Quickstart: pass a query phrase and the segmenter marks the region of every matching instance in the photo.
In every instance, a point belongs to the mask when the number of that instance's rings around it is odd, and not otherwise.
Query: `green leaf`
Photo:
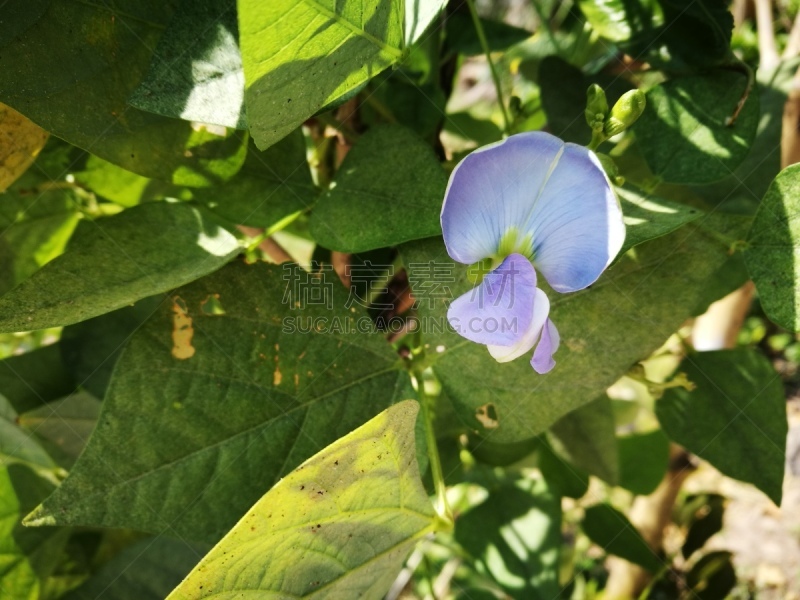
[[[420,39],[427,29],[447,4],[447,0],[405,0],[405,42],[406,46],[410,46]]]
[[[800,63],[800,57],[780,62],[776,68],[766,70],[760,68],[757,73],[760,113],[758,128],[749,152],[732,174],[721,181],[695,189],[715,207],[723,198],[726,205],[742,206],[748,213],[756,209],[772,181],[781,169],[781,141],[783,114],[788,94],[793,87],[794,77]]]
[[[626,227],[626,238],[618,256],[622,255],[633,247],[650,240],[665,235],[702,216],[703,212],[696,208],[668,200],[630,188],[616,188],[616,192],[620,201]]]
[[[674,79],[653,88],[647,92],[647,105],[645,111],[634,127],[640,147],[653,173],[665,181],[686,184],[700,184],[722,179],[730,174],[744,159],[755,136],[759,118],[759,100],[757,94],[750,94],[733,125],[727,124],[747,86],[747,77],[740,73],[718,70],[705,75]]]
[[[491,576],[513,598],[536,599],[551,599],[559,596],[560,588],[558,575],[561,543],[561,499],[548,488],[544,480],[523,479],[514,483],[507,483],[491,491],[486,500],[459,517],[455,532],[456,540],[475,558],[479,571]]]
[[[25,331],[75,323],[128,305],[144,297],[167,291],[200,277],[219,268],[239,252],[238,242],[232,234],[207,221],[200,210],[190,205],[158,202],[141,205],[127,210],[117,215],[88,223],[75,237],[64,254],[50,262],[23,283],[0,298],[0,332]],[[158,231],[168,231],[154,243],[151,234]]]
[[[34,530],[24,528],[20,522],[22,517],[53,489],[53,485],[47,482],[22,465],[10,465],[0,470],[0,590],[3,596],[17,600],[40,600],[43,581],[55,568],[69,530],[38,529]]]
[[[332,188],[321,197],[312,214],[311,231],[316,240],[324,247],[344,252],[359,252],[441,234],[439,219],[442,201],[447,185],[447,176],[429,146],[408,130],[400,126],[392,125],[375,128],[363,136],[349,153],[338,172]]]
[[[318,598],[383,598],[416,543],[436,529],[436,517],[420,479],[415,452],[414,430],[418,408],[417,402],[407,401],[393,406],[307,460],[264,495],[170,595],[169,600],[234,597],[237,592],[265,597]]]
[[[263,149],[278,141],[324,107],[365,83],[380,72],[402,59],[404,3],[382,0],[366,5],[354,0],[335,3],[332,8],[318,0],[273,0],[267,3],[256,0],[238,0],[239,29],[246,87],[245,99],[250,130],[259,148]]]
[[[124,207],[131,207],[143,202],[159,199],[169,196],[188,200],[188,191],[166,182],[145,177],[106,161],[94,155],[89,155],[84,168],[74,174],[75,180],[96,194]]]
[[[129,103],[134,107],[164,116],[243,129],[247,128],[244,111],[244,76],[238,42],[238,30],[235,0],[182,0],[159,41],[146,76],[129,98]]]
[[[659,571],[663,566],[660,558],[647,544],[639,532],[628,519],[625,515],[608,504],[602,503],[586,508],[582,525],[582,529],[590,539],[607,553],[615,555],[640,566],[652,573]]]
[[[599,35],[613,42],[624,42],[644,31],[653,31],[654,2],[648,0],[578,0],[577,4],[587,21]]]
[[[298,129],[261,153],[253,143],[248,152],[248,157],[242,170],[230,181],[219,186],[193,190],[193,198],[204,204],[211,210],[233,223],[266,228],[275,224],[283,218],[298,211],[309,209],[314,204],[317,195],[306,158],[306,146],[302,132]]]
[[[667,471],[669,460],[669,440],[659,428],[647,433],[626,435],[618,438],[619,466],[620,475],[618,485],[636,494],[645,495],[652,493],[660,483]]]
[[[401,252],[418,306],[422,336],[432,350],[427,355],[437,376],[463,423],[470,429],[497,442],[521,441],[542,432],[564,415],[604,393],[633,364],[654,352],[688,317],[703,311],[712,299],[706,294],[710,279],[728,262],[728,245],[690,223],[680,230],[638,246],[635,258],[626,255],[587,291],[563,295],[547,290],[551,303],[551,317],[561,335],[561,347],[555,356],[557,364],[553,371],[541,377],[532,370],[527,357],[501,364],[492,359],[485,347],[460,338],[447,324],[446,313],[448,301],[472,289],[464,265],[457,265],[448,257],[441,239],[422,240],[402,246]],[[703,224],[735,239],[750,221],[723,215],[710,215]],[[733,289],[721,288],[716,291],[724,295]],[[497,416],[487,421],[487,411]]]
[[[22,429],[17,422],[18,416],[6,399],[0,396],[0,463],[4,467],[11,464],[21,464],[35,471],[42,476],[46,477],[53,474],[57,469],[57,465],[36,439],[33,434]]]
[[[779,505],[781,500],[786,440],[788,430],[784,392],[781,380],[769,361],[757,350],[746,348],[697,353],[686,357],[679,367],[697,387],[690,392],[682,388],[671,388],[656,404],[656,413],[666,434],[674,441],[706,460],[724,474],[755,485]]]
[[[468,12],[455,12],[448,16],[445,25],[446,44],[449,51],[468,56],[482,55],[484,51],[477,37],[472,19]],[[498,52],[506,50],[510,47],[526,40],[533,36],[530,31],[495,20],[480,18],[490,52]]]
[[[50,448],[54,448],[63,459],[61,464],[70,468],[84,448],[96,424],[100,410],[100,401],[85,392],[78,392],[58,401],[52,402],[18,416],[18,425],[43,440]]]
[[[722,529],[726,498],[717,494],[703,494],[688,501],[693,503],[698,500],[703,500],[694,513],[684,543],[681,548],[681,554],[688,560],[694,552],[702,548],[708,540]]]
[[[185,121],[167,118],[133,108],[127,104],[127,98],[140,82],[151,59],[151,48],[155,47],[174,11],[176,1],[150,0],[125,7],[125,11],[106,5],[68,0],[55,0],[32,16],[29,6],[21,4],[5,8],[3,27],[10,35],[0,37],[0,70],[4,75],[0,85],[0,100],[10,105],[51,133],[108,161],[145,176],[186,185],[206,185],[227,179],[240,168],[245,156],[246,135],[242,133],[213,132]],[[53,48],[58,48],[55,60]]]
[[[7,399],[16,412],[21,413],[31,410],[48,402],[68,395],[76,389],[76,384],[71,374],[64,365],[59,344],[53,344],[20,355],[12,356],[0,361],[0,394]],[[43,377],[44,372],[47,376]]]
[[[757,288],[760,300],[766,314],[773,322],[791,331],[800,331],[800,318],[797,313],[800,302],[800,217],[800,165],[792,165],[783,170],[771,184],[758,209],[751,229],[747,237],[747,246],[744,254],[746,266]]]
[[[100,399],[104,397],[115,365],[122,351],[133,334],[154,314],[165,299],[160,295],[140,300],[134,304],[64,328],[59,343],[64,363],[81,387]]]
[[[97,573],[75,590],[64,596],[63,600],[163,600],[197,563],[207,548],[181,541],[164,538],[146,538],[127,547],[99,569]]]
[[[559,495],[571,498],[581,498],[587,493],[589,486],[589,475],[557,454],[549,444],[542,444],[539,450],[537,465],[550,488]]]
[[[731,558],[731,553],[726,551],[715,551],[707,554],[695,563],[686,576],[686,582],[692,597],[698,600],[725,600],[736,586],[738,579]]]
[[[552,426],[550,431],[554,448],[562,455],[566,456],[571,463],[613,485],[617,484],[619,477],[619,463],[613,411],[610,399],[605,394],[569,413]]]
[[[731,55],[730,44],[734,22],[727,0],[706,0],[700,3],[687,2],[683,0],[658,0],[663,12],[664,22],[660,31],[654,32],[649,42],[651,48],[654,40],[658,40],[665,45],[670,60],[665,66],[680,67],[681,61],[687,65],[699,68],[706,68],[718,65],[729,60]],[[648,40],[642,39],[641,43],[648,43]]]
[[[398,400],[413,397],[408,377],[392,349],[364,314],[344,308],[349,296],[331,271],[315,276],[289,264],[283,267],[236,262],[212,275],[171,293],[169,300],[137,331],[118,360],[96,429],[86,449],[58,491],[30,518],[31,522],[62,524],[75,523],[131,528],[159,533],[167,530],[192,540],[217,541],[271,485],[313,454]],[[217,311],[204,310],[213,297]]]

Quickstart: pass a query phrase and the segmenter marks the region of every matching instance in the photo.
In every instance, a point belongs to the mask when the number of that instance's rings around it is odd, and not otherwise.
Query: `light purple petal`
[[[544,327],[543,326],[541,337],[532,357],[531,364],[534,370],[540,374],[544,374],[550,371],[556,364],[553,357],[560,344],[560,336],[553,322],[548,318]]]
[[[530,326],[532,320],[536,287],[536,274],[532,265],[526,258],[518,254],[511,254],[495,269],[485,276],[481,284],[452,302],[447,313],[448,320],[453,328],[462,336],[477,343],[504,346],[512,346],[523,336]]]
[[[534,346],[539,338],[545,323],[549,314],[550,306],[550,302],[546,295],[542,290],[537,288],[535,291],[535,296],[533,308],[533,316],[530,324],[524,335],[512,346],[487,345],[490,355],[499,362],[509,362],[529,352]]]
[[[553,168],[549,178],[533,206],[529,217],[522,229],[533,233],[534,245],[534,265],[557,292],[570,292],[582,289],[593,283],[619,252],[625,237],[625,229],[619,204],[603,169],[594,153],[583,147],[568,143]]]
[[[497,253],[501,237],[513,226],[522,231],[531,217],[534,204],[549,176],[552,167],[565,146],[563,141],[545,132],[528,132],[512,136],[503,141],[483,147],[471,153],[457,165],[450,178],[441,214],[441,220],[445,244],[449,255],[457,262],[471,264]]]

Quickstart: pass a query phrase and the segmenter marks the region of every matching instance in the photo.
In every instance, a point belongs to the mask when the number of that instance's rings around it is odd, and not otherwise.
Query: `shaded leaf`
[[[619,481],[619,463],[613,411],[610,399],[603,395],[569,413],[553,425],[550,431],[553,444],[558,453],[567,457],[572,464],[614,485]]]
[[[448,15],[445,25],[446,45],[447,50],[468,56],[482,55],[484,51],[477,37],[472,19],[468,11],[464,12],[458,12]],[[514,45],[524,41],[531,37],[532,33],[524,29],[491,19],[480,18],[488,46],[491,52],[503,51]]]
[[[6,399],[0,396],[0,464],[4,467],[11,464],[21,464],[46,477],[49,472],[54,472],[58,466],[39,443],[33,434],[22,429],[17,422],[17,415]]]
[[[639,145],[653,173],[665,181],[686,184],[700,184],[722,179],[730,174],[745,159],[755,136],[759,118],[759,100],[757,95],[750,94],[733,125],[727,124],[747,85],[747,78],[739,72],[717,70],[706,75],[678,78],[656,86],[647,92],[647,107],[634,127]]]
[[[259,500],[168,598],[176,600],[233,596],[235,592],[284,597],[326,598],[353,597],[379,600],[386,593],[410,552],[418,541],[436,529],[436,516],[420,480],[415,451],[414,430],[418,408],[417,402],[407,401],[393,406],[313,456],[279,482]]]
[[[207,221],[198,209],[188,204],[158,203],[140,205],[113,216],[91,222],[75,237],[64,254],[50,262],[21,284],[0,298],[0,332],[25,331],[75,323],[122,307],[144,297],[167,291],[200,277],[219,268],[239,252],[238,242],[232,234]],[[154,244],[150,234],[155,231],[169,231]]]
[[[276,0],[266,3],[255,0],[238,0],[240,40],[246,84],[245,99],[250,130],[259,148],[263,149],[277,142],[325,106],[347,94],[402,58],[404,3],[381,0],[367,6],[354,0],[335,3],[332,9],[318,1],[298,3],[293,0]]]
[[[68,395],[76,389],[76,384],[71,374],[64,365],[59,344],[53,344],[20,355],[12,356],[0,361],[0,394],[7,399],[16,412],[21,413],[31,410],[48,402]],[[44,372],[47,377],[41,377]]]
[[[64,458],[63,464],[71,466],[83,450],[96,424],[100,410],[100,401],[88,394],[79,392],[57,401],[49,403],[22,414],[18,418],[19,425],[42,440],[52,448],[56,449],[60,456]]]
[[[459,517],[455,532],[456,539],[475,559],[480,571],[490,576],[513,598],[536,599],[549,599],[558,597],[560,588],[558,576],[561,538],[561,499],[550,490],[543,479],[534,480],[529,479],[503,485],[491,491],[486,500]]]
[[[647,433],[637,433],[618,437],[617,443],[620,463],[619,467],[620,475],[618,485],[636,494],[645,495],[652,493],[660,483],[667,471],[669,464],[669,440],[659,428]]]
[[[244,76],[238,42],[236,0],[182,0],[178,6],[177,13],[170,21],[156,48],[147,74],[129,98],[129,103],[134,107],[164,116],[243,129],[247,127],[244,109]]]
[[[550,489],[559,495],[572,498],[580,498],[585,495],[589,487],[589,475],[557,454],[549,444],[541,444],[538,455],[538,466]]]
[[[681,548],[681,554],[688,560],[694,552],[702,548],[708,540],[722,529],[726,501],[725,497],[717,494],[703,494],[698,498],[704,500],[703,504],[697,509],[693,515],[684,543]]]
[[[12,35],[0,37],[0,70],[5,75],[0,83],[0,99],[51,133],[102,158],[141,175],[185,185],[206,185],[227,179],[240,168],[245,156],[246,134],[215,132],[178,119],[171,119],[136,109],[127,104],[127,98],[140,82],[151,59],[151,53],[173,13],[177,1],[150,0],[125,7],[124,12],[113,6],[65,0],[55,0],[33,15],[26,4],[5,7],[3,26]],[[53,50],[58,47],[58,59],[54,60]]]
[[[47,482],[22,465],[11,465],[0,470],[0,591],[6,596],[15,600],[40,600],[43,580],[55,569],[62,548],[68,534],[68,530],[41,529],[33,530],[22,527],[20,522],[23,516],[53,489],[53,485]]]
[[[29,521],[40,523],[75,523],[132,528],[154,532],[171,531],[192,540],[217,541],[271,485],[307,458],[396,401],[414,394],[394,352],[363,314],[344,309],[348,293],[335,281],[312,275],[292,265],[281,267],[237,262],[174,293],[133,337],[118,361],[93,438],[67,478]],[[220,311],[203,311],[211,297]]]
[[[196,564],[206,551],[206,547],[167,538],[148,538],[137,542],[127,547],[99,569],[97,573],[79,587],[65,596],[62,600],[163,600],[170,592]]]
[[[447,184],[447,176],[435,156],[430,146],[404,127],[392,125],[373,129],[363,136],[349,153],[338,172],[331,189],[321,197],[312,214],[311,231],[317,241],[327,248],[344,252],[359,252],[440,234],[441,230],[439,219],[442,201]]]
[[[584,532],[592,541],[603,549],[606,553],[615,555],[655,573],[661,569],[662,561],[658,556],[647,544],[641,535],[624,514],[608,504],[602,503],[586,508],[581,526]]]
[[[640,244],[655,238],[665,235],[702,216],[703,212],[696,208],[674,202],[649,194],[629,188],[616,188],[616,192],[620,201],[626,227],[626,237],[619,255]]]
[[[756,485],[778,505],[781,501],[786,439],[788,429],[783,384],[771,364],[759,351],[748,348],[696,353],[686,357],[678,367],[697,388],[690,392],[682,388],[670,388],[656,404],[656,414],[665,432],[671,439],[709,462],[725,475]]]
[[[211,210],[233,223],[266,228],[275,224],[283,218],[298,211],[309,209],[316,199],[317,191],[313,183],[306,156],[305,138],[299,129],[288,135],[279,142],[262,152],[252,143],[244,167],[232,180],[219,186],[193,190],[193,198],[204,204]]]
[[[700,3],[688,2],[684,0],[659,0],[663,12],[664,22],[660,31],[654,33],[654,37],[650,41],[651,47],[653,39],[660,40],[668,50],[668,55],[672,60],[665,65],[679,68],[678,60],[695,67],[706,68],[725,62],[731,54],[730,44],[734,21],[727,0],[706,0]]]
[[[140,300],[134,304],[64,328],[59,343],[64,363],[81,387],[100,399],[104,397],[115,365],[119,356],[131,337],[158,309],[161,303],[166,301],[164,297],[156,296]]]
[[[796,309],[800,304],[800,186],[800,165],[792,165],[782,171],[771,184],[758,209],[751,229],[747,237],[747,246],[744,253],[745,263],[759,293],[759,299],[767,316],[775,323],[791,331],[800,331],[800,318]]]
[[[714,551],[705,555],[694,564],[686,577],[686,582],[694,599],[701,600],[725,600],[737,584],[737,576],[731,560],[731,553],[726,551]]]

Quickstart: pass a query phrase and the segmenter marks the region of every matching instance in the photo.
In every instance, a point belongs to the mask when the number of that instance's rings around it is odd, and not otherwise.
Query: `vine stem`
[[[503,95],[499,77],[491,57],[491,54],[484,30],[477,12],[475,5],[474,0],[466,0],[479,41],[487,60],[495,87],[505,126],[504,131],[508,136],[511,131],[511,121],[508,114]]]
[[[446,488],[433,424],[434,420],[433,399],[425,392],[424,383],[424,378],[420,370],[413,370],[412,375],[416,384],[418,398],[423,412],[427,450],[436,497],[435,509],[440,520],[440,529],[448,531],[452,530],[454,522],[453,515],[446,496]]]

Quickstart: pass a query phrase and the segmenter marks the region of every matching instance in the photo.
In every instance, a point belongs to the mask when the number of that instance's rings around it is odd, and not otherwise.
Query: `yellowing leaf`
[[[15,110],[4,104],[0,103],[0,193],[9,187],[33,162],[38,154],[44,146],[48,138],[48,133],[37,125]]]
[[[169,596],[168,600],[241,597],[238,592],[249,598],[382,598],[417,541],[435,530],[436,515],[421,483],[415,454],[414,427],[419,405],[413,401],[404,401],[393,406],[315,455],[282,480],[257,503]]]

